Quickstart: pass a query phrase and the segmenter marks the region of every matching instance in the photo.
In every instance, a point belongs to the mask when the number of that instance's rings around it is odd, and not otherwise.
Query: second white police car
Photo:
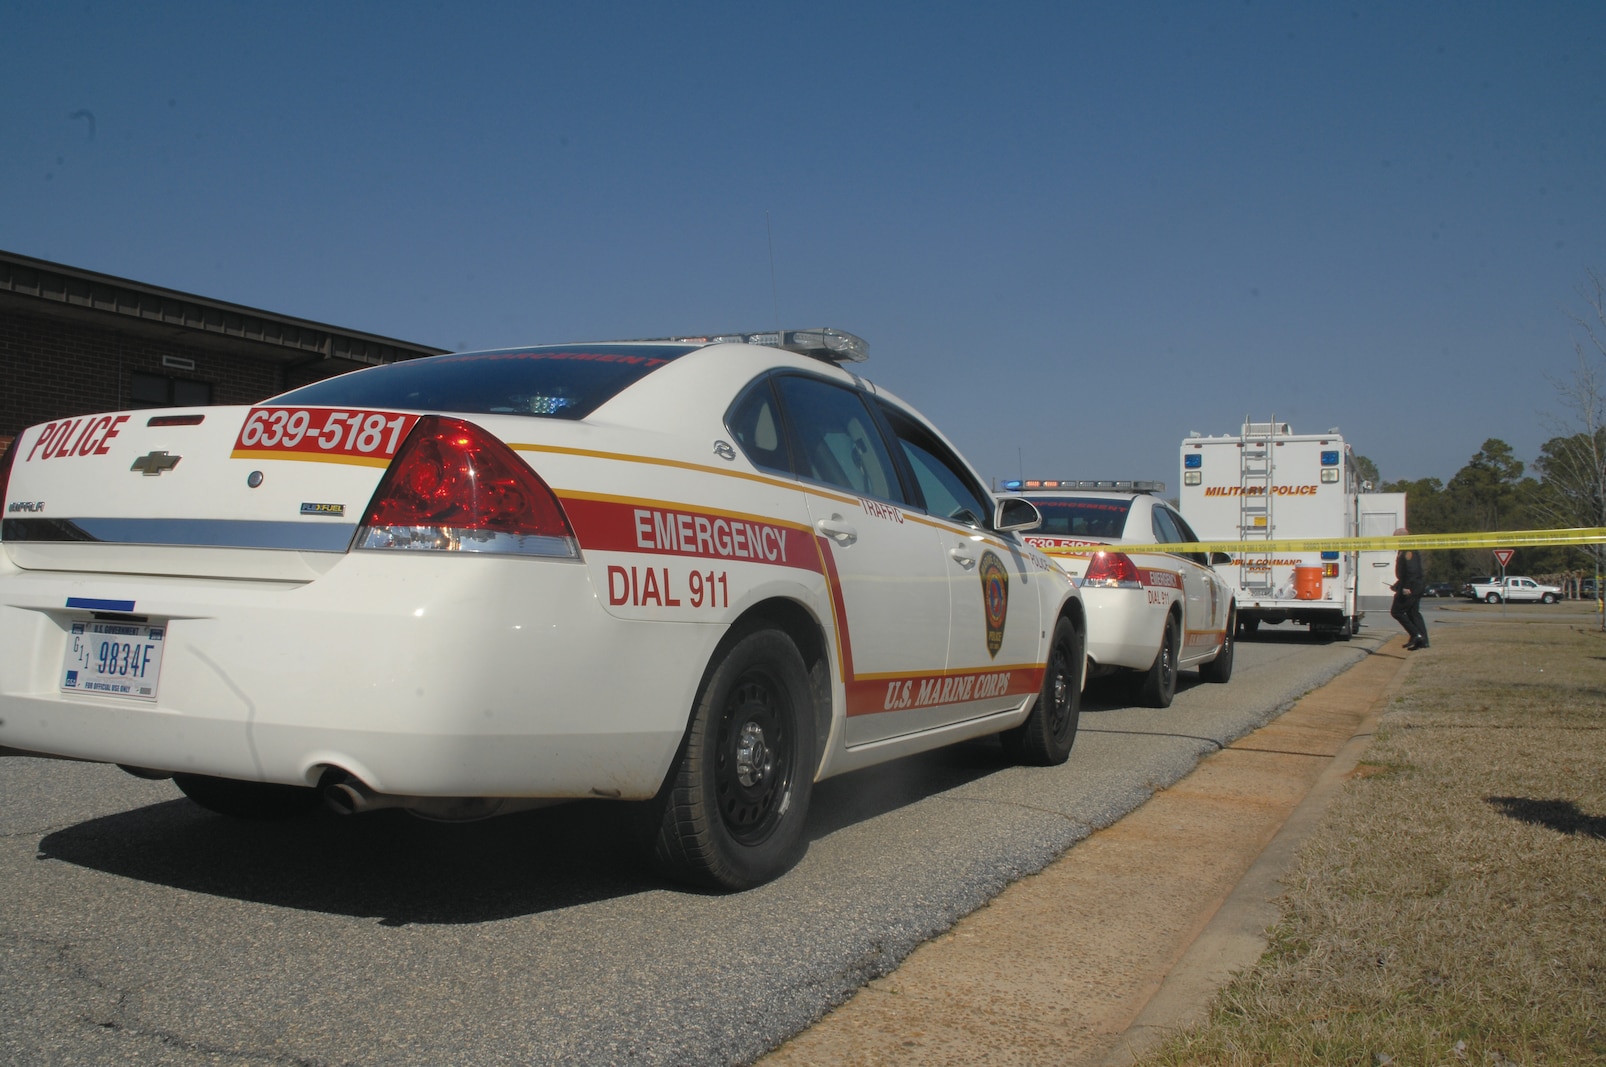
[[[1025,499],[996,499],[942,435],[912,409],[842,365],[864,358],[863,341],[835,330],[473,351],[404,362],[327,379],[253,406],[142,410],[61,419],[22,431],[0,467],[0,751],[109,762],[175,783],[202,807],[242,817],[288,816],[326,802],[345,812],[397,806],[440,818],[472,818],[573,797],[643,801],[651,855],[673,876],[712,887],[745,888],[775,877],[798,858],[814,781],[952,742],[998,733],[1013,758],[1040,765],[1064,762],[1077,732],[1087,622],[1077,590],[1055,563],[1019,537],[1041,518]]]
[[[1036,480],[1005,481],[1002,488],[1034,503],[1043,516],[1043,525],[1026,536],[1027,541],[1054,556],[1079,586],[1089,618],[1089,673],[1132,672],[1140,702],[1161,709],[1173,702],[1179,670],[1197,666],[1205,681],[1228,682],[1233,670],[1236,612],[1231,586],[1214,571],[1213,562],[1230,562],[1224,553],[1215,561],[1205,552],[1160,553],[1144,551],[1143,545],[1197,543],[1198,539],[1181,515],[1154,494],[1164,491],[1164,483],[1140,481]]]

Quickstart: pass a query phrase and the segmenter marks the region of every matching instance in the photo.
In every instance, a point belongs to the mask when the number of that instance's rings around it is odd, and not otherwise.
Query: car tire
[[[1034,708],[1024,723],[999,735],[1006,754],[1015,763],[1039,766],[1053,766],[1065,763],[1073,747],[1078,727],[1085,660],[1085,644],[1081,634],[1070,620],[1061,618],[1056,624],[1049,648],[1043,683]]]
[[[276,783],[254,782],[200,775],[179,773],[173,775],[173,781],[192,802],[214,813],[238,819],[257,821],[277,821],[301,817],[312,813],[322,805],[321,797],[316,789]]]
[[[1543,604],[1553,604],[1557,602],[1557,597],[1553,594],[1547,592],[1542,595],[1541,600]]]
[[[1258,616],[1240,619],[1240,636],[1247,636],[1255,635],[1259,629],[1261,621]]]
[[[1205,681],[1219,684],[1228,682],[1232,676],[1236,642],[1236,611],[1235,607],[1230,610],[1222,645],[1216,657],[1200,666],[1200,674]]]
[[[1491,605],[1500,603],[1501,597],[1496,593],[1491,592],[1486,595],[1484,599],[1486,603]]]
[[[1167,615],[1161,645],[1149,670],[1142,676],[1138,693],[1140,702],[1145,706],[1164,709],[1170,706],[1176,692],[1180,641],[1176,615]]]
[[[805,665],[793,641],[777,629],[759,629],[729,640],[715,656],[704,678],[677,763],[659,799],[653,857],[660,870],[677,880],[716,890],[744,890],[776,878],[796,863],[803,849],[803,830],[811,798],[816,748],[811,690]]]

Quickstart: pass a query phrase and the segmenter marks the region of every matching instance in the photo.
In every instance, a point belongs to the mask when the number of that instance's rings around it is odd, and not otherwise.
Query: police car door
[[[1220,642],[1228,599],[1221,594],[1219,582],[1208,564],[1208,555],[1204,553],[1176,553],[1172,555],[1180,565],[1184,587],[1184,628],[1179,659],[1187,661],[1213,651]],[[1157,501],[1151,513],[1154,537],[1161,543],[1198,542],[1197,538],[1182,517]]]
[[[806,375],[784,373],[771,378],[785,415],[795,468],[802,482],[833,599],[839,666],[846,693],[846,742],[855,745],[913,732],[924,726],[922,710],[909,698],[923,679],[941,675],[946,661],[950,609],[946,562],[935,529],[909,513],[898,471],[879,423],[858,389]]]
[[[1044,641],[1042,619],[1044,574],[1027,563],[1012,537],[990,531],[994,501],[958,456],[924,425],[889,404],[881,405],[920,491],[927,519],[939,529],[951,592],[947,668],[942,681],[926,690],[931,707],[928,723],[942,725],[1017,708],[1040,687]]]

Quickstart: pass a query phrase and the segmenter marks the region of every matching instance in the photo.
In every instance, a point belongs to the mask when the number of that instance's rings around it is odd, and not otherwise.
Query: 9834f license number
[[[76,620],[71,623],[65,650],[61,688],[65,691],[89,693],[154,701],[156,697],[166,633],[166,624],[92,620]]]

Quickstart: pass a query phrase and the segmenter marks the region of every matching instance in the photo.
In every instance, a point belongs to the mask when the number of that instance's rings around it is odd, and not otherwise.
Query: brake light
[[[1119,552],[1098,552],[1093,557],[1081,580],[1083,585],[1095,585],[1103,587],[1141,588],[1141,578],[1138,568],[1126,554]]]
[[[420,419],[395,456],[368,507],[356,541],[358,548],[451,551],[578,558],[579,550],[571,526],[551,488],[510,449],[481,428],[461,419],[427,416]]]

